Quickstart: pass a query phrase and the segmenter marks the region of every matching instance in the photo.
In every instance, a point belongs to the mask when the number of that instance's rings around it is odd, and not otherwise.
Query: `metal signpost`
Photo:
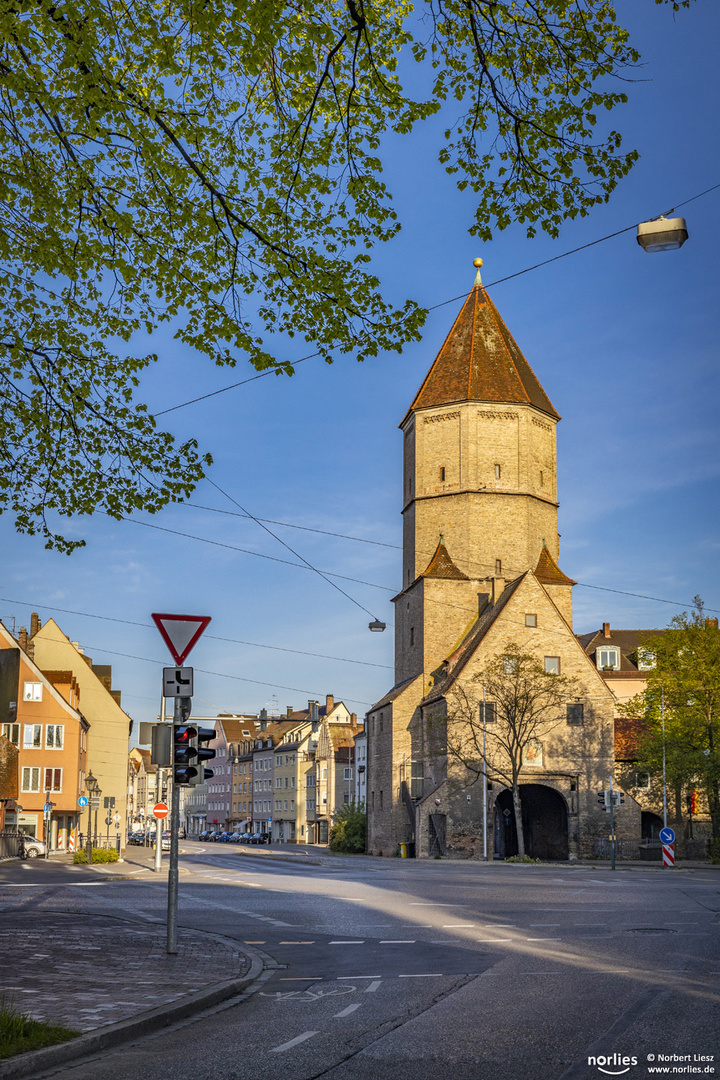
[[[173,731],[179,730],[176,726],[185,723],[190,714],[193,689],[193,669],[183,667],[184,662],[210,621],[210,617],[153,613],[152,617],[172,655],[176,667],[163,669],[162,696],[163,705],[162,712],[164,720],[164,702],[166,697],[174,698]],[[173,738],[173,758],[171,770],[170,850],[168,885],[167,932],[166,951],[170,954],[177,954],[178,866],[178,842],[180,807],[180,794],[178,781],[175,774],[176,754]],[[185,779],[183,783],[204,782],[204,769],[200,766],[199,770],[189,769],[193,774],[193,780]],[[156,863],[161,856],[162,828],[158,826]]]

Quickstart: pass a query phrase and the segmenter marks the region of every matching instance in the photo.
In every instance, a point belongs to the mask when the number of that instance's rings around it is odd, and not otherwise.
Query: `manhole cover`
[[[627,930],[626,932],[637,934],[669,934],[676,933],[676,930],[667,928],[632,928]]]

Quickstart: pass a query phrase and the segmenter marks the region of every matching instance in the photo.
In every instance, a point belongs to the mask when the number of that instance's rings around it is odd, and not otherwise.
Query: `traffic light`
[[[176,709],[175,716],[184,722],[173,724],[173,774],[174,782],[179,785],[189,785],[197,782],[198,770],[195,764],[198,758],[198,729],[186,723],[189,717],[191,709],[191,699],[182,699],[176,698]]]
[[[197,733],[195,742],[197,767],[195,777],[189,782],[195,785],[202,784],[206,780],[212,778],[214,774],[213,770],[204,767],[203,762],[213,759],[216,755],[216,751],[208,746],[204,745],[214,739],[216,734],[214,729],[200,728],[195,729]]]
[[[691,815],[696,814],[697,810],[697,790],[692,790],[689,796],[689,810]]]
[[[610,794],[609,790],[602,790],[597,793],[598,802],[603,810],[608,812],[610,804]]]

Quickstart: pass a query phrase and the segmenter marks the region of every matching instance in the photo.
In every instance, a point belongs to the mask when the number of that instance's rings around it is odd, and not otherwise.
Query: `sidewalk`
[[[133,912],[101,915],[67,911],[67,897],[60,905],[39,882],[47,866],[48,888],[58,882],[47,863],[13,873],[6,862],[0,882],[4,900],[0,926],[0,997],[31,1017],[76,1029],[84,1034],[72,1042],[0,1061],[0,1080],[25,1076],[74,1058],[124,1043],[237,995],[261,974],[264,966],[261,955],[233,941],[201,932],[179,929],[177,955],[167,955],[165,922],[143,918]],[[128,870],[127,864],[115,864],[113,869]],[[85,883],[90,877],[86,868],[82,868]],[[11,902],[22,897],[21,906]]]

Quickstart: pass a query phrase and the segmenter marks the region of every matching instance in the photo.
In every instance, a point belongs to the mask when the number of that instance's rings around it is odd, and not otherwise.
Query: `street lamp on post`
[[[86,847],[88,862],[92,863],[92,849],[93,845],[92,834],[92,816],[93,802],[100,796],[100,791],[98,783],[91,771],[87,775],[85,782],[85,786],[89,796],[88,805],[88,817],[87,828]],[[96,822],[97,820],[97,809],[96,811]]]

